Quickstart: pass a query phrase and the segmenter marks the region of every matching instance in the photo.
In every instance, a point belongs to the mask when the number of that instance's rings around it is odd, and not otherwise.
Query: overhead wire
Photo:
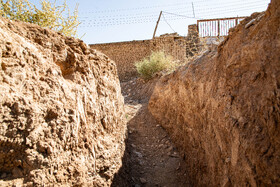
[[[255,9],[264,7],[262,6],[253,6],[255,7],[251,7],[249,8],[247,7],[235,9],[223,9],[223,11],[215,12],[206,12],[196,13],[200,15],[200,16],[202,15],[204,17],[210,16],[223,14],[226,13],[230,13],[234,12],[239,13],[243,11],[252,10],[252,8]]]
[[[171,31],[172,29],[175,34],[176,32],[167,21],[165,18],[164,13],[162,15],[164,20],[171,29]]]
[[[164,5],[147,6],[141,7],[129,8],[117,9],[113,9],[97,11],[89,11],[79,13],[82,14],[101,13],[106,13],[111,12],[109,13],[116,12],[130,11],[135,10],[143,10],[155,8],[168,7],[183,5],[191,5],[191,2],[197,3],[200,2],[208,2],[205,4],[199,4],[199,7],[209,6],[209,4],[206,4],[212,1],[194,1],[192,0],[192,1],[181,3],[170,4]],[[240,2],[242,4],[240,5],[248,4],[252,4],[260,2],[264,3],[264,0],[255,0],[251,2],[244,2],[244,0],[239,0],[241,1],[229,2],[223,2],[222,5],[228,5],[227,6],[231,5],[235,5]],[[269,0],[265,0],[268,2],[269,2]],[[221,6],[221,7],[222,8],[224,6]],[[205,8],[208,9],[210,8]],[[213,5],[212,3],[211,5]]]
[[[187,18],[198,19],[204,19],[202,18],[195,17],[191,16],[188,16],[186,15],[173,13],[169,12],[163,11],[164,13],[176,16],[181,17]]]
[[[235,0],[237,1],[225,2],[218,3],[216,1],[215,4],[210,2],[210,4],[207,0],[207,3],[203,4],[195,3],[194,1],[194,5],[196,5],[196,7],[207,7],[212,6],[219,7],[217,6],[221,7],[226,6],[228,7],[229,6],[233,7],[231,6],[243,6],[244,4],[248,4],[263,3],[267,4],[271,1],[267,0],[255,0],[251,1],[237,0],[239,1]],[[209,9],[207,8],[201,8],[204,9]]]
[[[129,16],[142,15],[155,15],[153,14],[157,13],[156,15],[158,16],[158,10],[151,12],[135,12],[128,14],[115,14],[105,15],[99,16],[95,16],[95,18],[104,18],[119,17],[125,17]],[[178,7],[175,9],[176,8],[172,9],[163,9],[166,11],[172,11],[181,10],[185,10],[189,7],[185,6],[183,7]],[[78,16],[81,18],[91,18],[89,17],[91,15],[89,15],[87,16]]]
[[[156,21],[157,15],[153,12],[148,13],[144,13],[124,14],[112,15],[100,16],[90,19],[90,17],[82,17],[83,19],[79,20],[83,23],[78,27],[95,27],[117,25],[128,24],[147,23]],[[238,4],[234,7],[228,5],[202,9],[195,9],[196,13],[199,16],[194,17],[186,14],[188,11],[171,12],[167,11],[162,11],[165,13],[164,20],[170,27],[174,30],[168,22],[172,20],[189,19],[204,19],[207,17],[220,14],[227,13],[235,12],[240,13],[243,11],[256,9],[265,6],[258,3],[251,6],[252,2],[247,3],[243,3],[242,6]],[[219,11],[212,12],[216,9],[222,9]],[[256,0],[253,2],[261,2]],[[149,7],[155,7],[154,5]],[[181,8],[175,9],[180,10]],[[203,0],[199,2],[204,2]],[[191,9],[189,9],[190,13]],[[139,8],[145,8],[141,7]]]
[[[263,6],[267,4],[265,3],[253,3],[255,4],[247,3],[243,4],[245,3],[235,6],[229,6],[231,5],[226,6],[217,6],[209,8],[203,8],[205,9],[197,8],[194,10],[199,11],[209,12],[209,10],[224,10],[226,8],[235,8],[233,9],[246,7],[259,6]]]
[[[98,11],[93,11],[83,12],[83,14],[96,13],[101,13],[116,12],[128,11],[137,10],[143,10],[155,8],[169,7],[173,6],[186,5],[186,1],[185,3],[181,3],[171,4],[163,5],[147,6],[142,7],[130,8],[117,9],[113,9]]]

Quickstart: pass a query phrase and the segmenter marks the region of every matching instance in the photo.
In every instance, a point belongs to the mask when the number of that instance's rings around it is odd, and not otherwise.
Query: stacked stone
[[[195,24],[188,26],[188,33],[186,41],[186,57],[188,58],[194,56],[199,53],[201,47],[200,44],[199,34],[198,32],[197,25]]]

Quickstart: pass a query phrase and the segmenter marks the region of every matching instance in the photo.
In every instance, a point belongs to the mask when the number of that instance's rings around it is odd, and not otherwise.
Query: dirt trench
[[[128,131],[128,138],[126,142],[126,154],[123,165],[126,167],[125,171],[120,171],[120,177],[127,181],[125,184],[120,182],[120,179],[116,179],[118,182],[113,183],[113,186],[133,186],[137,187],[144,186],[163,186],[170,187],[187,186],[191,186],[188,182],[188,175],[185,168],[186,168],[184,160],[182,159],[177,150],[171,141],[167,133],[156,121],[150,113],[147,108],[150,95],[155,84],[156,80],[144,83],[139,79],[133,79],[129,81],[121,83],[122,93],[125,99],[125,106]]]

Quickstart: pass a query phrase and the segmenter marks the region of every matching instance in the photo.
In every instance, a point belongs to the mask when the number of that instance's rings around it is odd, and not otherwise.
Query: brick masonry
[[[89,46],[104,53],[110,58],[116,62],[118,70],[118,74],[121,81],[127,80],[132,77],[137,75],[136,69],[134,65],[136,61],[137,62],[150,55],[152,51],[163,51],[167,54],[171,55],[175,60],[182,62],[186,60],[186,58],[193,56],[199,52],[200,48],[200,44],[199,37],[196,25],[188,25],[188,37],[182,37],[175,33],[173,34],[165,34],[150,40],[145,40],[122,42],[111,43],[99,44],[93,44]]]

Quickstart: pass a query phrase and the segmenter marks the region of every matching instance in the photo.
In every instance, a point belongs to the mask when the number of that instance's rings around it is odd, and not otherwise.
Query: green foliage
[[[77,28],[79,24],[78,17],[78,9],[77,5],[74,11],[72,15],[66,3],[66,0],[64,1],[63,5],[59,6],[55,6],[55,0],[52,4],[49,0],[40,0],[41,6],[41,10],[27,0],[6,0],[4,3],[4,0],[0,0],[0,15],[4,17],[8,18],[12,20],[18,20],[37,24],[43,27],[47,27],[59,32],[63,33],[67,36],[76,36]],[[65,10],[68,14],[65,18]]]
[[[175,64],[171,56],[167,55],[162,51],[157,51],[159,52],[152,52],[152,53],[149,57],[145,58],[141,61],[135,63],[136,68],[141,77],[147,80],[152,78],[155,73],[162,71],[170,71],[174,69],[175,68]]]

